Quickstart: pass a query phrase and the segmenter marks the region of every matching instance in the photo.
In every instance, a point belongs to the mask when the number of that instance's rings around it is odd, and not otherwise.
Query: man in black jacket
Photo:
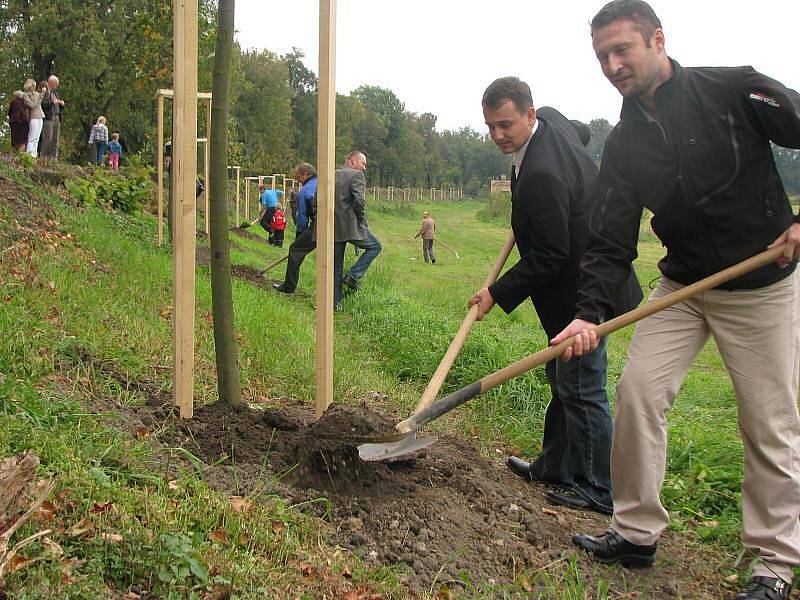
[[[551,107],[534,108],[530,88],[516,77],[504,77],[493,82],[485,91],[482,102],[484,115],[491,137],[502,152],[512,156],[512,207],[511,222],[521,259],[492,285],[477,292],[468,304],[479,304],[478,319],[482,318],[496,303],[508,314],[527,298],[532,300],[544,330],[550,338],[563,328],[574,315],[579,273],[579,261],[588,240],[592,193],[598,170],[586,149],[590,133],[585,125],[570,121]],[[542,455],[530,463],[513,456],[508,459],[508,467],[522,478],[549,483],[564,489],[553,489],[547,492],[548,502],[573,508],[594,510],[606,514],[612,513],[609,465],[612,426],[606,390],[606,356],[604,347],[574,363],[549,362],[545,367],[552,395],[546,414]],[[630,267],[614,303],[624,312],[636,306],[643,296]]]
[[[663,277],[650,299],[657,298],[734,264],[770,246],[787,242],[779,261],[643,320],[635,331],[624,371],[617,387],[612,462],[614,513],[609,531],[597,536],[576,536],[573,541],[600,561],[645,566],[653,563],[657,540],[670,521],[658,498],[664,475],[666,451],[666,413],[673,403],[686,372],[709,336],[713,336],[735,386],[744,449],[743,542],[751,555],[758,557],[749,587],[736,600],[782,600],[789,597],[794,567],[800,565],[800,422],[797,407],[800,335],[800,279],[794,268],[800,249],[800,225],[790,206],[772,157],[770,142],[800,148],[800,94],[749,68],[684,68],[667,56],[661,24],[651,7],[641,0],[616,0],[606,5],[592,20],[593,46],[604,74],[623,96],[621,120],[608,137],[599,178],[592,237],[581,265],[582,281],[575,319],[552,343],[577,334],[576,343],[563,357],[586,355],[598,343],[592,326],[609,318],[615,289],[622,282],[637,251],[638,231],[643,208],[653,211],[652,228],[668,251],[659,264]]]

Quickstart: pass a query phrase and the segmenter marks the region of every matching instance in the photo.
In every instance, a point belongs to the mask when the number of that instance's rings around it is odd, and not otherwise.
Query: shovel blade
[[[418,438],[415,431],[400,440],[395,442],[377,443],[365,443],[358,446],[359,454],[360,458],[365,461],[374,461],[383,460],[401,457],[412,453],[422,449],[436,442],[438,436],[430,436]]]

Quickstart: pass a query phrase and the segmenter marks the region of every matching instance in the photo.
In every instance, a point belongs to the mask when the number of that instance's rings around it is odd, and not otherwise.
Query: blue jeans
[[[334,242],[334,305],[338,305],[343,297],[342,284],[344,276],[343,273],[345,251],[347,243],[353,244],[356,247],[364,250],[356,262],[350,269],[346,276],[358,282],[365,274],[373,260],[379,255],[382,249],[382,245],[379,241],[369,230],[365,239],[361,240],[351,240],[348,242]]]
[[[107,142],[95,142],[96,156],[95,164],[99,166],[102,162],[107,148]]]
[[[607,338],[602,338],[597,349],[589,354],[564,362],[558,359],[546,363],[546,372],[551,389],[552,397],[546,412],[542,455],[534,463],[534,475],[543,480],[565,485],[589,502],[611,509],[610,455],[612,436],[612,421],[605,387],[607,360],[606,352]]]

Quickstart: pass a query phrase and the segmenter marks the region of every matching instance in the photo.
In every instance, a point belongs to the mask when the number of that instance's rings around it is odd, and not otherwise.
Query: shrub
[[[81,204],[95,204],[102,207],[121,211],[130,214],[139,211],[148,201],[152,196],[152,185],[147,168],[136,166],[128,169],[123,173],[116,173],[102,169],[97,169],[87,177],[80,177],[69,179],[65,182],[65,186],[72,197]]]

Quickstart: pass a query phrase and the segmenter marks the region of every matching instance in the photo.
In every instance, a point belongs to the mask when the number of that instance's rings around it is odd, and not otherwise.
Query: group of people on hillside
[[[28,153],[35,158],[58,159],[61,123],[66,103],[60,96],[58,90],[60,82],[56,75],[51,75],[37,86],[35,80],[29,78],[24,82],[23,89],[14,92],[7,112],[11,133],[11,142],[12,150]],[[98,165],[102,163],[107,151],[110,168],[115,171],[119,169],[119,162],[125,148],[118,131],[110,135],[106,123],[106,117],[100,116],[92,127],[88,142],[94,153],[94,162]]]
[[[800,417],[797,404],[800,379],[800,276],[795,267],[800,254],[800,215],[794,215],[775,165],[769,142],[800,149],[800,94],[750,68],[685,68],[666,54],[664,30],[654,10],[643,0],[612,0],[591,21],[592,45],[603,73],[623,97],[620,121],[609,135],[599,171],[586,149],[589,130],[550,107],[535,108],[529,86],[514,76],[499,78],[486,88],[481,105],[490,136],[503,153],[511,156],[512,226],[520,257],[495,283],[476,292],[468,304],[478,305],[480,319],[497,304],[508,314],[529,297],[553,345],[576,336],[561,358],[545,365],[552,397],[546,412],[542,453],[531,462],[511,455],[506,464],[515,475],[551,486],[545,497],[554,505],[611,515],[610,528],[598,535],[575,535],[573,542],[600,562],[645,567],[653,564],[659,538],[670,522],[659,498],[666,465],[667,414],[695,357],[712,335],[733,381],[744,448],[744,477],[742,485],[743,542],[754,562],[749,583],[735,600],[787,600],[800,562]],[[780,259],[646,318],[637,324],[616,393],[613,426],[606,390],[606,339],[597,339],[596,326],[636,306],[643,296],[632,267],[644,208],[652,212],[652,228],[667,250],[659,265],[662,276],[649,301],[656,300],[771,247],[781,247]]]
[[[24,82],[22,90],[15,91],[8,110],[12,149],[26,152],[34,157],[58,159],[58,151],[61,119],[65,103],[58,95],[59,80],[57,76],[52,75],[37,86],[35,79],[28,79]]]

